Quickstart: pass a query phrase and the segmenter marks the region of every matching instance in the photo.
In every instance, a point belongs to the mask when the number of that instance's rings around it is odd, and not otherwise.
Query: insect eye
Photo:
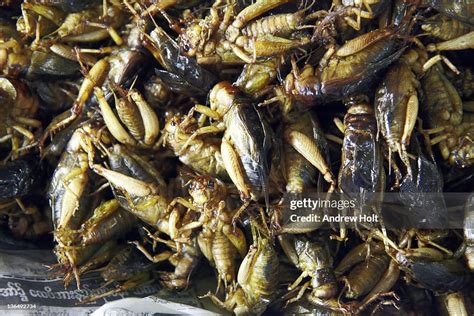
[[[214,187],[214,181],[213,180],[209,180],[207,186],[209,189],[213,189]]]

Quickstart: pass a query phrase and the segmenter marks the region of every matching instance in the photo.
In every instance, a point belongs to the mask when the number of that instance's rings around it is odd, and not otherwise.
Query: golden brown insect
[[[400,39],[400,29],[386,28],[371,31],[348,41],[337,50],[329,49],[317,68],[306,64],[301,71],[293,61],[293,71],[285,77],[284,86],[287,94],[304,104],[312,106],[319,104],[343,99],[362,92],[372,85],[377,75],[382,70],[398,59],[402,52],[400,48],[403,43]]]
[[[195,268],[200,261],[201,257],[201,253],[197,238],[190,230],[177,230],[188,225],[193,225],[194,216],[190,216],[189,211],[180,217],[175,208],[173,210],[166,219],[162,220],[155,235],[148,232],[148,237],[152,240],[154,245],[157,243],[163,243],[168,246],[171,250],[167,250],[157,253],[152,253],[137,241],[131,243],[135,245],[140,252],[150,261],[154,263],[158,263],[163,261],[167,261],[174,267],[174,271],[161,271],[158,273],[160,284],[168,289],[175,290],[184,289],[188,287],[190,283],[190,277]],[[162,232],[167,234],[172,238],[168,241],[157,236]],[[176,229],[176,233],[172,231]]]
[[[89,168],[93,163],[94,151],[93,142],[100,141],[99,136],[96,137],[95,128],[91,125],[84,125],[76,130],[68,143],[66,148],[60,159],[57,167],[54,173],[48,190],[48,194],[52,211],[52,217],[55,230],[55,239],[58,244],[55,251],[57,255],[59,263],[64,266],[73,273],[79,286],[80,282],[77,268],[79,259],[82,252],[88,253],[94,247],[76,248],[69,247],[73,241],[73,231],[78,229],[82,223],[83,219],[89,214],[91,205],[93,208],[93,199],[87,198],[87,193],[91,191],[90,182],[91,172]]]
[[[100,41],[110,37],[118,45],[122,45],[123,41],[116,29],[120,27],[126,22],[126,17],[120,5],[110,4],[105,8],[101,5],[100,5],[77,12],[69,13],[64,19],[56,31],[60,39],[69,42],[78,42],[83,43]]]
[[[383,0],[334,0],[332,5],[334,11],[344,10],[343,19],[349,26],[358,31],[361,27],[362,19],[372,19],[376,17],[380,12],[382,10],[387,7],[387,2],[389,1]],[[355,15],[356,19],[353,18]]]
[[[268,11],[288,2],[288,0],[271,0],[269,1],[258,1],[253,4],[248,6],[239,12],[238,14],[226,29],[226,38],[233,40],[235,39],[246,25],[255,18]]]
[[[419,107],[418,92],[420,88],[420,84],[419,79],[423,72],[422,65],[426,62],[427,58],[426,52],[422,50],[410,49],[402,56],[398,62],[391,66],[384,78],[377,89],[376,97],[375,112],[377,120],[377,126],[386,142],[389,150],[389,159],[391,159],[391,154],[397,152],[407,169],[408,176],[412,178],[412,172],[408,156],[407,150],[416,121]]]
[[[206,174],[224,180],[228,179],[228,177],[220,150],[220,138],[208,135],[207,137],[192,137],[200,126],[198,120],[189,115],[185,116],[178,114],[174,114],[168,118],[163,130],[164,145],[168,148],[172,150],[182,163],[201,174]]]
[[[21,153],[35,144],[36,138],[32,131],[33,129],[42,127],[42,123],[35,118],[39,105],[38,99],[30,90],[24,82],[17,80],[0,77],[0,117],[2,117],[0,124],[0,143],[11,142],[9,157],[15,159],[19,157]]]
[[[132,229],[136,223],[136,218],[130,213],[121,208],[117,200],[113,199],[113,200],[103,202],[97,207],[91,215],[81,226],[77,231],[67,231],[68,239],[77,234],[79,235],[70,243],[73,245],[87,246],[93,244],[101,244],[109,240],[113,240],[122,237]],[[58,232],[59,238],[62,238]]]
[[[122,86],[140,69],[143,55],[138,51],[131,49],[117,49],[112,52],[112,54],[99,60],[89,69],[88,73],[84,75],[84,79],[81,84],[79,90],[72,107],[69,112],[59,119],[52,121],[45,131],[40,141],[40,145],[43,146],[48,137],[51,135],[75,122],[78,118],[85,114],[86,110],[90,106],[89,99],[93,96],[95,87],[101,87],[106,83],[107,89],[111,86]]]
[[[171,129],[174,134],[168,132],[168,137],[173,136],[171,145],[177,150],[181,160],[186,159],[196,165],[189,165],[195,169],[200,168],[218,167],[217,172],[223,165],[228,176],[236,186],[240,193],[242,200],[248,205],[251,199],[256,200],[262,196],[265,198],[266,205],[268,205],[268,165],[267,158],[272,138],[272,132],[268,125],[251,101],[243,96],[240,91],[227,82],[221,82],[214,87],[210,94],[210,107],[196,105],[191,111],[187,119],[179,125],[180,129],[176,129],[176,124],[172,120],[165,129]],[[192,123],[190,116],[196,111],[213,120],[212,125],[199,127],[189,136],[181,132],[186,125],[181,125],[185,122]],[[223,138],[218,139],[219,151],[214,145],[208,146],[209,142],[196,142],[196,140],[208,134],[215,134],[225,132]],[[212,164],[206,166],[210,158],[202,159],[202,152],[198,155],[189,150],[188,146],[193,145],[199,148],[206,144],[205,148],[212,154],[211,159]],[[205,163],[202,167],[196,163]],[[241,214],[237,213],[236,218]],[[178,137],[182,137],[181,141]]]
[[[179,231],[184,231],[190,229],[195,229],[201,227],[197,240],[201,251],[211,264],[215,266],[218,273],[218,290],[223,280],[225,289],[235,281],[236,267],[236,257],[238,254],[243,258],[247,252],[247,244],[243,232],[237,227],[232,227],[232,218],[233,214],[226,205],[227,193],[225,185],[218,180],[205,176],[200,176],[191,180],[189,187],[189,192],[193,199],[191,203],[182,198],[176,198],[169,204],[172,208],[177,202],[199,213],[200,215],[198,220],[187,224],[181,227]]]
[[[102,58],[89,70],[82,83],[73,106],[68,116],[57,122],[53,122],[47,127],[43,136],[40,142],[42,146],[48,137],[55,132],[67,126],[77,118],[81,114],[84,107],[89,98],[92,96],[94,87],[102,85],[107,77],[110,67],[108,60],[108,58]]]
[[[263,196],[268,207],[269,196],[268,182],[269,170],[269,162],[267,158],[271,149],[273,134],[268,124],[251,101],[242,95],[240,91],[229,83],[224,81],[216,84],[210,93],[210,108],[202,107],[195,107],[194,109],[214,120],[214,124],[200,128],[195,132],[195,136],[210,133],[224,132],[220,147],[224,165],[229,176],[239,191],[243,201],[248,203],[250,199],[255,200]]]
[[[264,95],[269,92],[272,88],[271,83],[277,78],[278,72],[278,68],[280,63],[278,58],[272,58],[272,59],[258,63],[249,64],[245,64],[241,73],[239,77],[234,84],[241,89],[244,93],[253,97],[254,98],[258,98]]]
[[[430,68],[422,80],[422,86],[425,93],[425,98],[423,108],[427,118],[427,123],[430,128],[427,132],[429,134],[439,134],[431,140],[431,146],[439,143],[439,147],[442,158],[452,165],[463,167],[471,165],[474,160],[474,149],[473,142],[474,124],[468,121],[463,121],[463,103],[458,93],[452,83],[448,80],[440,66]]]
[[[104,40],[110,36],[118,45],[122,45],[122,40],[116,29],[124,24],[126,18],[120,7],[115,4],[110,4],[105,7],[101,5],[90,6],[80,11],[67,13],[56,7],[38,2],[33,3],[22,3],[22,16],[18,21],[18,28],[22,30],[27,35],[36,37],[35,41],[39,42],[41,36],[54,34],[62,40],[70,42],[91,42]]]
[[[473,26],[440,14],[437,14],[433,16],[426,19],[421,26],[422,30],[426,32],[431,36],[439,39],[444,41],[453,39],[468,33],[473,30]]]
[[[200,254],[195,238],[189,242],[184,242],[184,237],[189,238],[189,233],[185,236],[178,235],[177,224],[180,215],[178,211],[168,212],[167,207],[169,203],[166,184],[160,175],[152,165],[140,156],[130,152],[118,145],[108,150],[109,170],[98,164],[93,165],[94,171],[106,178],[111,184],[118,203],[113,200],[103,207],[82,226],[84,233],[82,242],[92,242],[109,235],[113,236],[122,233],[124,228],[129,227],[135,222],[129,217],[134,215],[157,230],[157,234],[164,233],[174,239],[165,241],[149,233],[150,238],[155,241],[163,242],[174,250],[172,251],[167,250],[153,255],[138,241],[132,242],[146,258],[154,263],[168,261],[176,267],[174,272],[160,272],[160,279],[163,285],[173,289],[181,289],[187,287],[190,274],[199,260]],[[120,291],[130,287],[134,287],[151,276],[145,273],[134,276],[129,280],[125,277],[126,283],[113,291]],[[99,231],[97,229],[107,224],[111,219],[116,223],[107,230]],[[119,204],[126,210],[129,215],[120,212]],[[112,211],[118,208],[110,217],[106,215]],[[177,248],[178,240],[182,241]],[[190,220],[186,219],[185,224]]]
[[[149,233],[147,234],[153,241],[166,244],[172,251],[166,250],[154,255],[138,242],[132,242],[143,255],[150,261],[156,264],[160,262],[167,261],[174,267],[174,272],[165,271],[161,271],[158,273],[160,282],[161,285],[169,289],[174,290],[184,289],[188,287],[190,283],[190,276],[199,262],[201,257],[201,251],[195,236],[190,237],[187,231],[186,233],[177,235],[174,240],[178,239],[184,242],[176,242],[172,240],[165,240]],[[188,219],[183,220],[183,225],[191,221]],[[182,240],[186,238],[186,242]]]
[[[398,262],[392,259],[385,270],[387,256],[384,254],[379,254],[371,258],[364,262],[359,263],[351,274],[351,279],[343,278],[346,283],[345,289],[349,288],[349,292],[346,292],[346,297],[357,296],[362,295],[362,291],[366,293],[370,291],[361,301],[353,300],[342,302],[338,299],[333,299],[329,298],[323,299],[317,296],[311,295],[307,296],[308,301],[317,306],[324,307],[334,312],[339,312],[345,315],[358,315],[362,313],[379,298],[384,298],[372,308],[372,314],[383,305],[392,305],[397,306],[395,301],[400,299],[395,293],[390,291],[398,280],[400,273],[398,266]],[[346,256],[343,260],[352,260],[356,257]],[[347,282],[352,282],[353,290],[350,290],[351,285]],[[394,299],[384,299],[391,296]],[[379,248],[383,253],[383,247]],[[373,259],[375,261],[370,263]],[[366,274],[364,272],[368,269]]]
[[[364,310],[370,304],[376,299],[388,293],[391,294],[389,292],[398,280],[399,279],[400,271],[398,264],[395,260],[390,260],[388,267],[377,283],[372,289],[358,305],[357,310],[360,312]],[[396,304],[392,301],[384,301],[378,304]],[[393,296],[397,299],[399,298],[393,294]],[[373,309],[374,312],[378,306]]]
[[[325,135],[315,114],[311,112],[307,112],[295,109],[293,101],[286,96],[280,87],[275,89],[276,95],[274,98],[279,100],[283,112],[281,129],[282,145],[282,157],[281,161],[283,178],[286,182],[286,192],[291,195],[298,196],[307,192],[316,192],[312,186],[318,182],[318,170],[321,181],[323,178],[329,185],[327,192],[333,192],[336,187],[336,180],[331,170],[329,153],[327,149],[328,143]],[[306,225],[299,223],[297,224],[289,223],[283,226],[280,232],[291,233],[289,234],[310,232],[315,230],[319,226],[313,223]]]
[[[127,95],[119,99],[116,98],[115,109],[121,121],[116,116],[114,112],[108,103],[101,89],[96,87],[93,92],[97,97],[104,121],[109,131],[120,143],[131,146],[152,147],[156,143],[159,133],[159,121],[155,112],[148,103],[138,91],[134,89],[130,90]]]
[[[304,189],[304,180],[297,174],[305,170],[298,170],[297,161],[293,160],[294,155],[288,145],[318,170],[330,186],[328,192],[334,191],[336,184],[336,180],[330,168],[328,157],[326,150],[327,143],[324,135],[315,116],[310,113],[300,112],[287,115],[284,120],[283,135],[285,142],[285,159],[287,183],[287,190],[291,193],[302,193]]]
[[[21,4],[21,8],[22,16],[17,19],[17,30],[27,37],[36,37],[36,42],[38,42],[41,36],[47,35],[53,32],[62,21],[64,18],[64,13],[56,8],[47,6],[37,3],[30,3],[26,2]]]
[[[0,66],[2,74],[12,78],[25,77],[29,79],[34,79],[45,76],[62,77],[67,77],[76,76],[79,72],[79,65],[77,62],[77,57],[69,54],[68,58],[64,58],[64,54],[65,50],[58,49],[57,45],[42,42],[35,46],[34,44],[29,45],[15,29],[12,25],[4,22],[0,22]],[[84,62],[89,63],[92,57],[88,56],[84,56]],[[50,48],[55,47],[56,49]]]
[[[79,200],[86,187],[89,178],[88,161],[87,154],[79,153],[80,148],[78,142],[78,134],[73,134],[75,135],[68,144],[67,151],[63,154],[53,175],[49,190],[49,195],[51,203],[53,218],[56,227],[63,227],[67,226],[72,216],[79,214],[76,211],[80,204]]]
[[[79,217],[79,210],[81,205],[80,200],[86,190],[90,176],[90,172],[89,167],[93,160],[94,150],[91,139],[92,129],[91,125],[85,125],[75,131],[59,161],[58,165],[54,172],[48,192],[52,209],[53,219],[56,228],[64,228],[77,226],[81,223],[72,223],[71,220],[75,217]]]
[[[323,299],[328,299],[335,296],[338,290],[336,279],[333,270],[333,261],[326,244],[319,240],[310,240],[302,236],[292,235],[280,235],[279,240],[283,250],[290,260],[298,269],[302,271],[301,275],[287,288],[290,290],[295,289],[305,277],[309,276],[312,280],[305,282],[299,291],[297,296],[288,301],[288,303],[297,301],[301,298],[308,287],[312,288],[310,296],[312,296]]]
[[[228,1],[225,11],[219,8],[223,1],[217,0],[210,9],[210,14],[205,19],[196,21],[190,24],[181,38],[184,46],[190,47],[189,52],[192,56],[196,55],[198,62],[204,64],[208,64],[221,62],[226,63],[251,63],[254,58],[269,57],[281,54],[309,43],[309,37],[304,36],[299,39],[289,39],[289,35],[302,28],[307,20],[304,16],[306,9],[293,14],[283,14],[266,17],[255,20],[264,13],[288,2],[288,0],[278,0],[264,1],[260,0],[248,6],[236,15],[236,2]]]
[[[116,198],[124,209],[130,212],[146,223],[155,227],[161,227],[161,220],[166,218],[167,212],[168,199],[166,189],[166,183],[156,169],[148,162],[141,157],[127,150],[119,145],[115,145],[107,152],[110,168],[109,169],[95,163],[92,167],[95,172],[108,180],[112,187]],[[169,230],[164,232],[169,234]]]
[[[380,279],[385,271],[388,265],[389,260],[388,256],[382,254],[380,255],[376,255],[372,257],[366,262],[360,263],[352,269],[348,276],[344,279],[346,283],[347,290],[344,295],[348,298],[357,298],[366,294],[370,292]]]
[[[303,111],[294,100],[286,95],[282,87],[275,87],[273,97],[261,104],[266,104],[277,102],[282,112],[280,129],[281,145],[279,141],[274,145],[276,154],[272,161],[273,166],[269,176],[274,180],[281,178],[281,186],[286,185],[286,193],[297,197],[308,192],[317,192],[313,185],[317,184],[319,188],[324,186],[320,181],[325,180],[330,187],[322,189],[328,192],[333,192],[336,187],[336,179],[332,173],[327,140],[316,115],[310,111]],[[282,228],[279,217],[281,210],[277,209],[274,215],[274,223],[280,232],[292,234],[311,232],[318,228],[319,224],[311,223],[304,224],[287,222]]]
[[[201,254],[200,249],[196,241],[196,238],[193,238],[191,242],[183,245],[181,250],[177,252],[173,255],[168,258],[168,260],[175,268],[173,272],[160,272],[159,275],[160,279],[160,283],[167,288],[175,290],[180,289],[184,289],[188,287],[190,283],[190,278],[191,274],[199,262],[201,258]]]
[[[265,310],[270,300],[274,297],[278,284],[279,261],[275,250],[269,239],[261,236],[255,236],[254,232],[254,243],[250,248],[239,269],[238,274],[238,283],[231,286],[226,295],[225,301],[221,301],[218,297],[210,293],[202,297],[208,297],[218,306],[233,312],[237,315],[246,315],[250,313],[260,314]]]
[[[271,35],[281,37],[289,37],[294,32],[305,27],[303,24],[310,20],[305,15],[306,11],[308,9],[300,10],[294,13],[278,14],[263,17],[248,24],[240,30],[241,34],[250,38],[255,38],[266,35]]]
[[[2,74],[16,77],[28,66],[31,55],[31,50],[27,48],[22,40],[20,35],[17,31],[14,26],[8,23],[2,22],[0,25],[0,66]]]
[[[317,170],[311,163],[300,154],[289,144],[286,141],[283,145],[283,156],[286,185],[286,191],[291,194],[300,194],[307,191],[316,180]],[[302,120],[294,122],[293,125],[301,125],[301,127],[307,128],[311,126],[307,124],[297,124],[304,121],[305,116],[301,116]],[[292,127],[292,123],[289,123],[287,127],[290,131]]]
[[[367,259],[370,254],[382,254],[384,249],[382,244],[378,243],[361,243],[350,250],[341,261],[335,269],[336,275],[341,275],[348,271],[353,266]]]
[[[166,241],[149,233],[149,237],[153,240],[166,243],[174,252],[167,251],[154,255],[138,242],[134,242],[138,249],[150,260],[156,263],[167,260],[176,267],[174,272],[163,272],[162,279],[165,285],[171,288],[185,288],[188,283],[188,277],[200,258],[200,252],[194,236],[190,241],[184,242],[183,239],[189,240],[189,234],[182,234],[176,229],[179,229],[178,223],[187,223],[192,219],[184,218],[180,221],[181,215],[178,209],[168,210],[169,199],[166,184],[156,169],[141,157],[124,149],[116,144],[108,154],[109,162],[111,169],[107,169],[101,165],[95,164],[93,168],[95,172],[107,179],[112,186],[115,196],[123,208],[154,228],[158,234],[163,233],[171,237],[171,241]]]

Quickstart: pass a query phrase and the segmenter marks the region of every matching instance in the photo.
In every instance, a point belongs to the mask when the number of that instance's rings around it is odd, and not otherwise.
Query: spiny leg
[[[153,255],[142,245],[137,241],[132,241],[128,243],[130,243],[135,245],[137,249],[145,255],[147,259],[154,263],[157,263],[168,260],[171,256],[173,254],[169,251],[166,251],[161,253],[157,255]]]
[[[311,282],[309,280],[302,285],[297,294],[297,296],[290,299],[285,303],[285,306],[287,306],[292,303],[295,302],[299,301],[303,296],[305,292],[308,288],[309,287]]]
[[[241,207],[239,207],[233,216],[232,219],[233,226],[236,227],[236,225],[237,221],[242,213],[247,209],[250,204],[250,200],[246,200]]]
[[[216,134],[225,131],[225,127],[223,126],[216,126],[213,125],[209,126],[205,126],[198,129],[190,136],[179,150],[177,153],[178,156],[182,154],[183,154],[186,149],[192,142],[196,137],[207,134]]]
[[[285,140],[299,153],[315,167],[320,171],[324,178],[330,185],[328,192],[334,192],[336,185],[336,181],[321,151],[315,142],[307,136],[302,133],[296,131],[292,131],[285,134]]]
[[[100,294],[92,295],[91,295],[80,301],[81,304],[88,303],[92,302],[105,297],[125,291],[130,289],[135,288],[140,285],[144,284],[150,281],[150,277],[148,272],[144,272],[137,275],[126,281],[121,285],[109,291]]]
[[[249,201],[251,196],[250,190],[246,182],[244,170],[241,164],[240,158],[232,145],[229,141],[224,138],[221,144],[221,153],[225,168],[229,176],[234,184],[237,188],[240,194],[243,201]]]

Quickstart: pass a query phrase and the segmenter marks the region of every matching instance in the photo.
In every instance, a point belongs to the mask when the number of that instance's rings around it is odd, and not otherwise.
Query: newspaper
[[[48,249],[38,249],[30,244],[17,241],[5,242],[5,236],[0,236],[0,314],[15,315],[81,316],[86,315],[136,315],[169,314],[218,315],[201,308],[201,303],[192,289],[176,294],[171,293],[154,284],[148,284],[86,304],[81,304],[80,301],[91,294],[98,294],[114,289],[114,284],[107,287],[102,287],[103,281],[98,273],[85,275],[81,278],[81,286],[79,290],[74,283],[65,289],[62,279],[54,276],[49,266],[54,265],[56,259],[52,251]]]
[[[106,316],[141,315],[172,314],[204,316],[209,316],[218,315],[218,314],[199,308],[194,307],[189,305],[176,303],[156,297],[148,297],[146,298],[127,298],[108,303],[92,313],[92,316]]]

